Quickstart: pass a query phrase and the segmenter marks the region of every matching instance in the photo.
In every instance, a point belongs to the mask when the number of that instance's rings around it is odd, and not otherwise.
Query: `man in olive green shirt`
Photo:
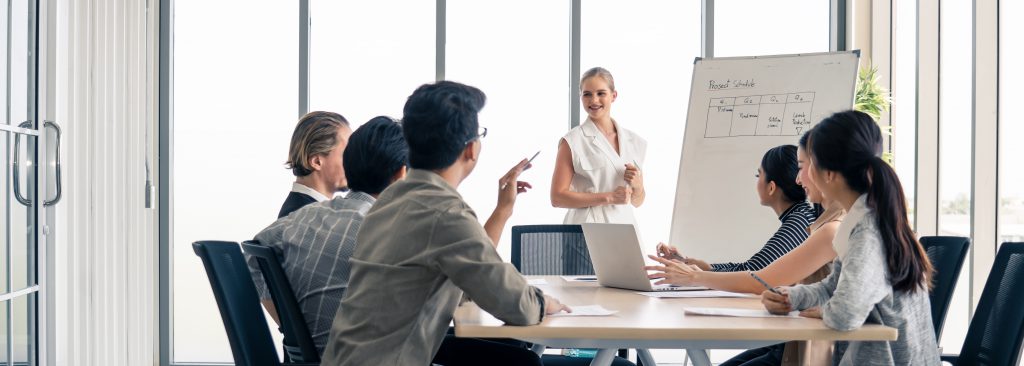
[[[529,163],[524,159],[500,179],[498,205],[483,227],[456,189],[473,170],[480,156],[482,138],[487,131],[478,127],[477,115],[485,100],[484,94],[476,88],[452,82],[442,81],[419,87],[408,99],[404,109],[403,128],[409,147],[410,172],[405,180],[395,183],[383,192],[365,218],[357,238],[357,248],[351,259],[350,283],[335,318],[323,359],[324,365],[428,365],[441,345],[455,310],[464,294],[489,313],[511,325],[530,325],[539,323],[545,315],[569,309],[526,282],[513,266],[502,261],[494,248],[510,215],[518,193],[526,192],[530,185],[516,179]]]

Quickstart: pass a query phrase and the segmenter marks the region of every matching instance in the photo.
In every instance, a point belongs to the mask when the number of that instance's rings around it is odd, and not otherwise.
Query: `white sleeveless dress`
[[[584,123],[568,132],[563,138],[571,149],[574,174],[570,186],[570,191],[592,193],[615,191],[616,186],[626,186],[623,176],[626,163],[636,163],[642,171],[646,150],[646,141],[631,131],[621,127],[613,120],[618,134],[620,153],[616,153],[613,147],[592,121],[588,118]],[[569,209],[564,220],[564,224],[597,223],[609,223],[636,224],[633,211],[634,207],[629,203],[619,205],[605,205],[574,209]]]

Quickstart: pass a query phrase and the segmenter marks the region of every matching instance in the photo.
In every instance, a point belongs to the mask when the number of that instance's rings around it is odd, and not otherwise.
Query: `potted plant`
[[[854,109],[867,114],[873,118],[883,132],[891,138],[893,134],[892,126],[888,126],[880,125],[882,114],[888,111],[891,103],[891,97],[889,91],[878,83],[877,67],[872,66],[868,66],[860,69],[856,86]],[[893,156],[891,151],[885,151],[882,158],[891,165],[893,164]]]

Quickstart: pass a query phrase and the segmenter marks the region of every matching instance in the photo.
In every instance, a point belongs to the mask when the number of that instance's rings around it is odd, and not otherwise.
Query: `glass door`
[[[0,121],[0,158],[5,161],[3,174],[0,174],[0,233],[0,261],[0,365],[39,365],[40,296],[44,293],[40,290],[41,257],[39,249],[45,220],[44,208],[59,199],[59,195],[52,195],[49,200],[40,198],[40,187],[46,187],[46,168],[52,165],[56,170],[56,163],[44,164],[44,169],[39,169],[39,161],[45,161],[47,135],[60,134],[55,123],[42,121],[39,112],[39,36],[38,0],[3,0],[0,5],[0,41],[6,44],[0,57],[0,99],[4,102],[3,117]]]

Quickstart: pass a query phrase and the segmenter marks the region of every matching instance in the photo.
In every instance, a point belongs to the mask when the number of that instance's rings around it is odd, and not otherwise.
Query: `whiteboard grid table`
[[[605,288],[593,283],[570,283],[557,276],[529,277],[544,278],[548,284],[536,286],[568,305],[586,305],[599,304],[618,313],[607,317],[546,317],[541,324],[532,326],[507,326],[472,303],[463,304],[455,312],[455,334],[460,337],[489,338],[513,338],[556,348],[598,348],[602,350],[591,365],[609,365],[615,349],[624,348],[651,349],[686,349],[696,365],[710,365],[706,349],[751,349],[793,340],[803,341],[814,340],[896,340],[897,329],[879,325],[866,325],[857,330],[842,332],[827,328],[820,319],[796,318],[738,318],[688,315],[683,313],[683,307],[722,307],[762,309],[759,298],[724,298],[660,299],[640,295],[631,290]],[[654,365],[645,361],[645,365]]]

